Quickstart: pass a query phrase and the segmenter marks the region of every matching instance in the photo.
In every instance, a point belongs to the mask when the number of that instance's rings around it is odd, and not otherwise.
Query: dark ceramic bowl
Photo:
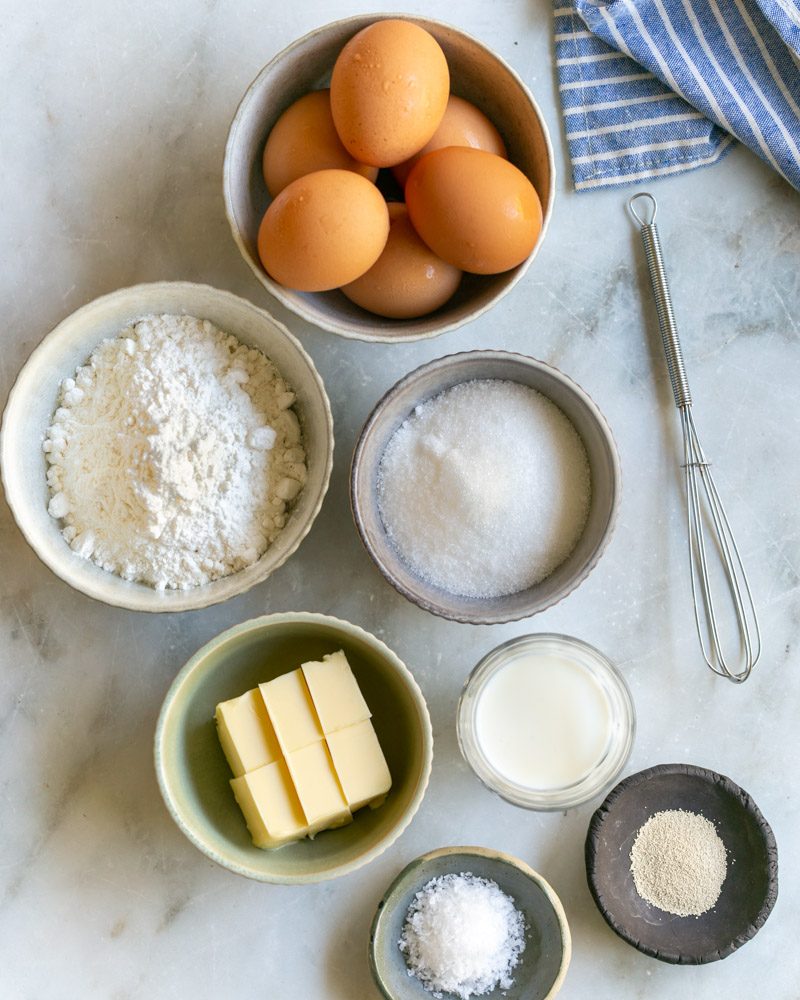
[[[519,963],[513,971],[514,984],[507,990],[495,990],[482,996],[488,1000],[551,1000],[561,989],[571,957],[571,937],[564,910],[556,893],[542,877],[523,862],[507,854],[479,847],[446,847],[423,855],[411,862],[396,878],[379,903],[370,934],[370,964],[373,977],[382,995],[389,1000],[430,1000],[432,994],[424,989],[419,980],[409,976],[405,958],[397,946],[408,909],[417,892],[431,879],[447,874],[469,873],[493,881],[514,900],[515,906],[523,913],[526,924],[526,946]]]
[[[613,789],[591,819],[586,842],[586,865],[589,887],[597,905],[609,926],[622,938],[647,955],[672,964],[704,964],[727,957],[756,934],[767,919],[778,895],[777,848],[773,832],[750,796],[726,776],[693,765],[671,764],[652,767],[624,779]],[[728,852],[728,873],[715,907],[699,917],[677,917],[648,904],[637,893],[630,870],[630,851],[638,830],[654,812],[671,809],[682,809],[702,814],[714,824]]]

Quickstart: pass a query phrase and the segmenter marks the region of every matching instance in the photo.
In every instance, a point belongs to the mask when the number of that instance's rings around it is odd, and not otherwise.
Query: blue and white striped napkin
[[[694,169],[718,161],[738,138],[800,190],[800,0],[555,0],[555,45],[561,97],[575,185],[580,190],[620,185]]]

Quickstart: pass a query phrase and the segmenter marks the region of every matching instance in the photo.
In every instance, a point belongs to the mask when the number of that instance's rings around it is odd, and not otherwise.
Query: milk
[[[599,762],[608,750],[611,732],[611,709],[606,695],[589,670],[564,655],[522,653],[496,671],[480,692],[475,711],[475,727],[477,742],[490,765],[510,782],[534,790],[550,790],[571,785],[585,777]]]

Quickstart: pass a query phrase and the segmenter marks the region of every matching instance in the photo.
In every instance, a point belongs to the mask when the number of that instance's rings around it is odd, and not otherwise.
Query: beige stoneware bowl
[[[21,531],[38,556],[58,576],[79,591],[105,603],[139,611],[186,611],[215,604],[241,593],[264,580],[296,550],[319,512],[329,482],[333,455],[332,417],[326,391],[310,357],[287,329],[263,311],[233,294],[204,285],[181,282],[163,282],[122,289],[87,304],[60,323],[36,348],[20,372],[6,405],[0,438],[0,462],[6,498]],[[74,554],[62,536],[58,522],[47,513],[48,491],[42,442],[54,411],[60,382],[86,361],[101,340],[115,335],[130,322],[147,314],[188,314],[207,320],[268,355],[297,394],[295,408],[302,426],[309,470],[308,480],[280,535],[255,564],[227,577],[190,590],[160,592],[144,584],[127,581]]]
[[[300,38],[275,56],[263,69],[243,97],[230,128],[225,154],[223,186],[226,210],[233,236],[243,257],[264,287],[288,309],[319,327],[346,337],[382,342],[399,342],[434,337],[477,318],[509,292],[530,266],[543,241],[551,217],[555,188],[555,171],[553,154],[546,123],[530,91],[511,67],[479,41],[452,26],[426,18],[402,14],[373,13],[359,15],[325,25]],[[533,182],[543,204],[543,227],[532,256],[512,270],[493,276],[465,275],[457,295],[435,313],[412,320],[388,320],[362,310],[338,291],[304,294],[280,286],[267,275],[260,262],[256,245],[258,228],[269,201],[262,175],[261,160],[267,134],[281,113],[304,93],[327,86],[335,59],[346,42],[361,29],[378,20],[391,17],[407,19],[427,29],[443,48],[450,68],[452,92],[474,103],[492,120],[504,138],[511,161]]]
[[[363,427],[353,455],[350,486],[353,517],[364,546],[384,577],[405,597],[431,613],[448,619],[475,624],[494,624],[524,619],[562,600],[583,581],[596,564],[609,541],[615,523],[620,487],[620,469],[616,446],[609,427],[599,408],[583,389],[557,369],[533,358],[504,351],[471,351],[444,357],[423,365],[399,381],[380,400]],[[388,536],[382,522],[378,502],[377,482],[381,458],[392,435],[417,406],[459,383],[476,379],[505,379],[529,386],[552,400],[570,420],[584,443],[590,467],[591,491],[589,514],[582,534],[571,554],[546,578],[524,591],[495,598],[470,598],[453,595],[422,580],[403,561]]]
[[[396,840],[411,821],[425,794],[432,764],[433,738],[426,702],[411,672],[381,640],[355,625],[326,615],[300,612],[275,614],[247,621],[220,634],[200,649],[177,675],[164,700],[155,735],[155,767],[160,789],[170,814],[186,837],[212,860],[238,874],[260,881],[289,884],[316,882],[347,874],[377,857]],[[351,824],[272,851],[254,848],[228,782],[232,776],[220,746],[213,717],[216,705],[284,672],[343,648],[372,714],[372,720],[392,776],[392,788],[382,807],[357,811]]]

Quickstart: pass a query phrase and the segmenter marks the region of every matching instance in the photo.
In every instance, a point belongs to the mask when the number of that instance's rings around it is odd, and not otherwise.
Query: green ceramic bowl
[[[383,642],[357,626],[329,616],[310,613],[283,613],[252,619],[222,633],[199,650],[182,669],[169,689],[160,713],[155,736],[155,769],[163,798],[175,822],[192,843],[214,861],[240,875],[267,882],[293,884],[321,881],[349,873],[377,857],[402,833],[418,809],[428,784],[432,761],[432,730],[426,703],[410,671]],[[358,811],[352,824],[270,852],[254,847],[229,785],[231,774],[218,741],[213,715],[217,704],[312,659],[343,648],[373,715],[373,722],[394,782],[386,802],[379,809]]]
[[[442,875],[468,873],[494,881],[505,892],[513,898],[516,906],[523,913],[526,924],[526,946],[519,963],[513,972],[514,984],[507,990],[495,990],[482,996],[490,1000],[503,997],[509,1000],[551,1000],[561,989],[571,957],[571,936],[562,904],[553,889],[540,875],[519,859],[500,852],[480,847],[447,847],[423,855],[410,863],[394,881],[378,905],[370,936],[370,964],[373,977],[382,995],[389,1000],[429,1000],[431,993],[425,990],[417,979],[409,976],[405,959],[398,946],[407,911],[415,895],[429,880]]]

